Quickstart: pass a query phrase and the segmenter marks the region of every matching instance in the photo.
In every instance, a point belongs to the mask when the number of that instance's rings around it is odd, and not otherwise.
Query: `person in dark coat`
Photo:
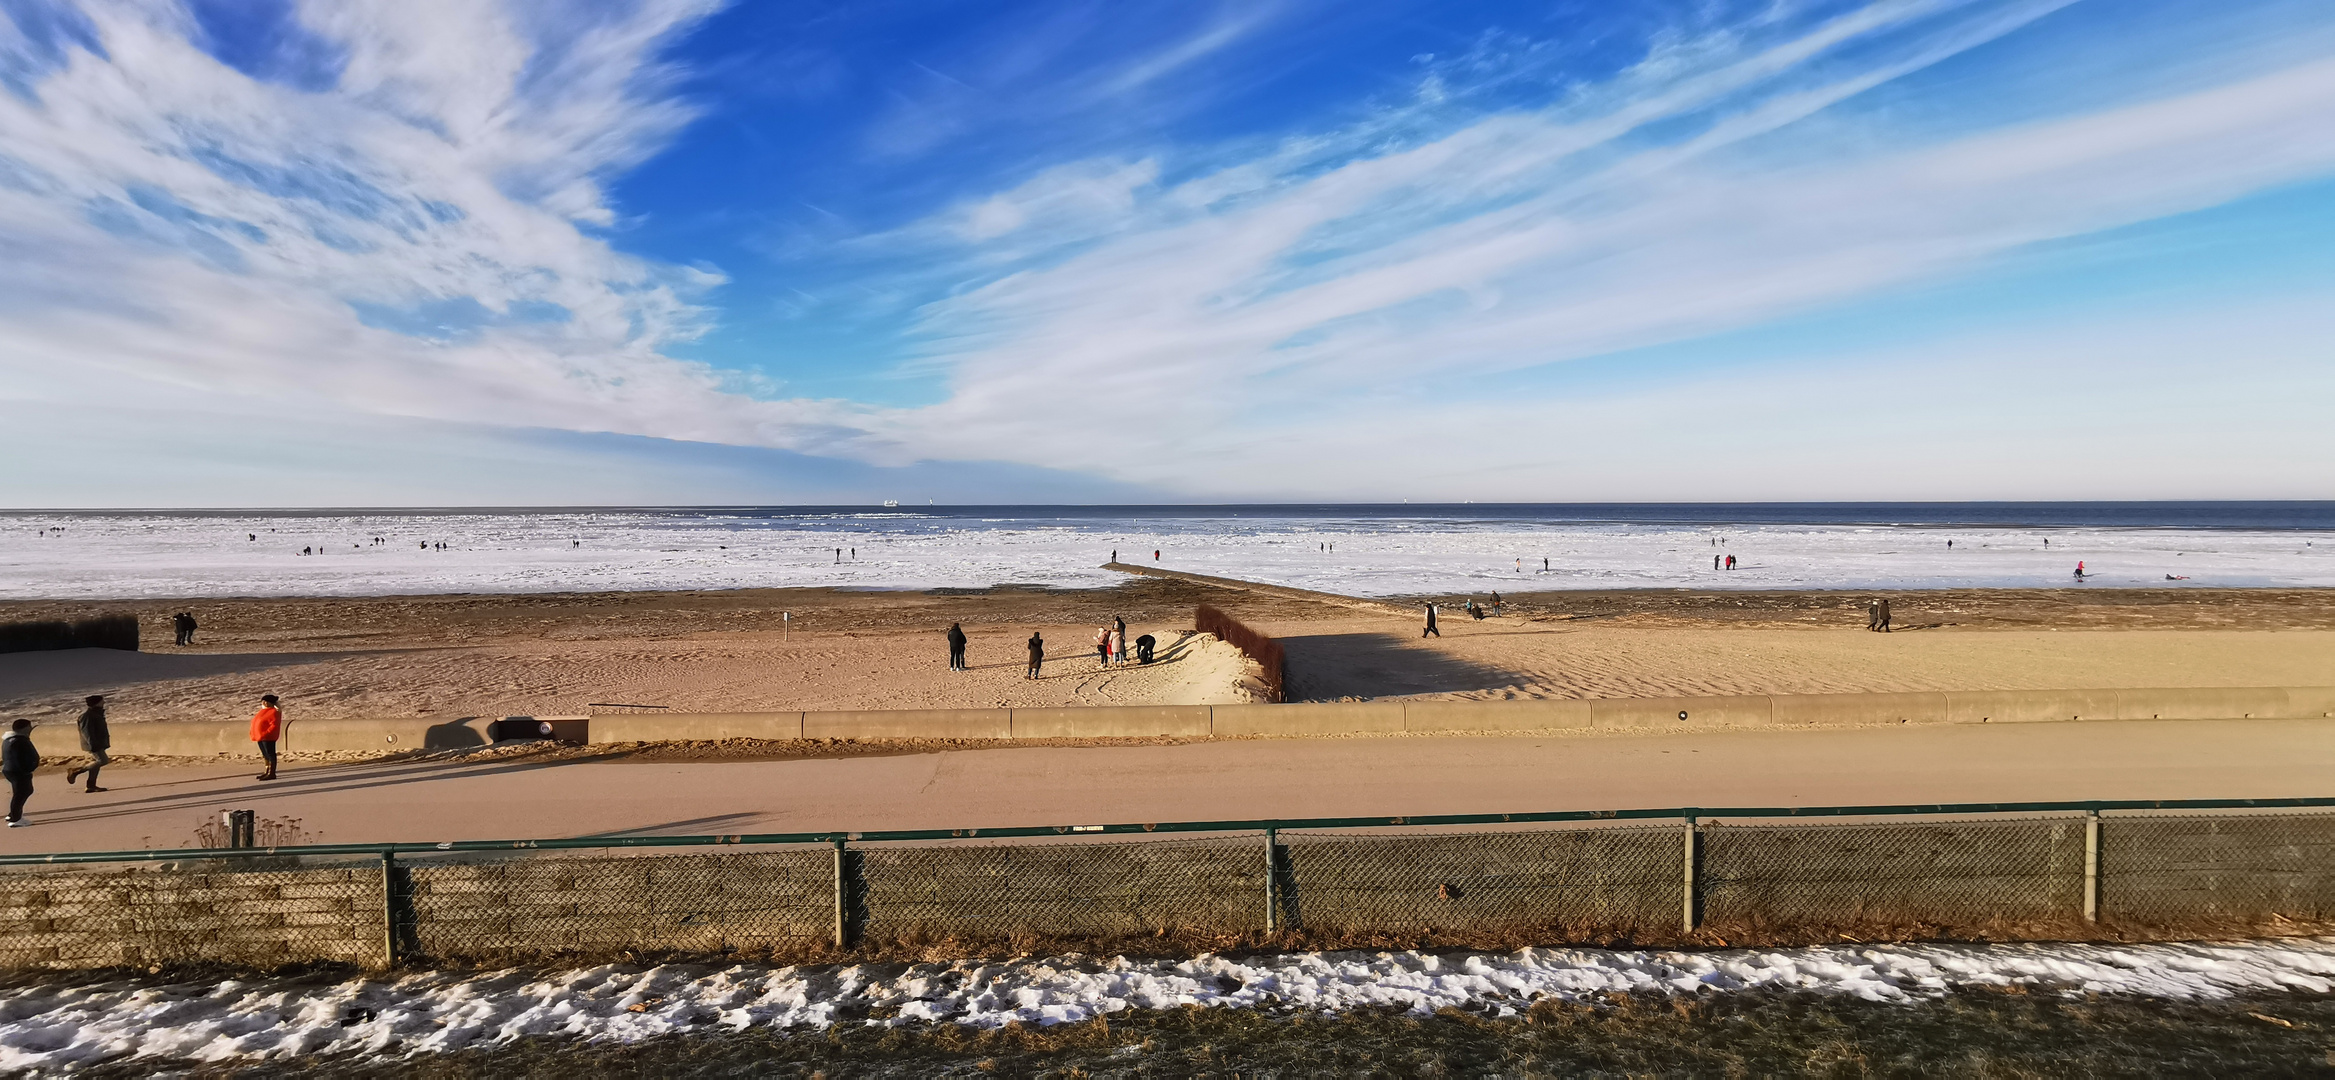
[[[108,790],[98,785],[99,770],[109,763],[110,734],[108,730],[103,697],[93,695],[86,699],[86,708],[77,721],[80,743],[83,750],[91,755],[93,761],[88,766],[71,769],[67,774],[68,786],[86,772],[87,777],[85,792],[94,793]]]
[[[1151,635],[1147,634],[1138,637],[1134,643],[1137,658],[1140,664],[1150,664],[1154,662],[1154,651],[1156,647],[1156,639]]]
[[[17,718],[12,722],[10,731],[0,738],[0,777],[6,780],[11,790],[7,826],[12,828],[24,826],[23,815],[26,803],[33,792],[32,778],[40,763],[40,758],[29,737],[32,724],[27,718]]]
[[[1886,633],[1891,632],[1891,613],[1890,604],[1887,599],[1881,599],[1877,605],[1876,623],[1875,630]]]
[[[1422,635],[1423,638],[1430,635],[1440,637],[1440,632],[1437,623],[1437,616],[1436,605],[1431,602],[1425,606],[1426,620]]]
[[[950,652],[949,666],[951,671],[962,671],[967,669],[965,654],[969,639],[958,623],[953,623],[946,633]]]
[[[1035,679],[1040,677],[1040,671],[1044,655],[1044,644],[1040,632],[1034,632],[1027,642],[1028,656],[1028,663],[1026,678]]]

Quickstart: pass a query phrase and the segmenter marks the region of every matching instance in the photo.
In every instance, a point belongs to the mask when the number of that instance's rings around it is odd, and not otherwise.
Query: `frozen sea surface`
[[[1422,1017],[1446,1007],[1508,1017],[1547,997],[1571,1000],[1607,993],[1684,994],[1783,989],[1911,1003],[1961,988],[2020,986],[2042,991],[2207,1000],[2239,993],[2335,990],[2335,938],[2144,945],[1872,945],[1692,952],[1530,949],[1509,953],[1309,953],[1170,961],[1058,957],[1000,962],[930,963],[910,967],[608,966],[553,972],[424,973],[326,983],[258,979],[166,984],[151,981],[59,982],[0,991],[0,1070],[47,1070],[136,1057],[226,1062],[345,1052],[397,1056],[488,1046],[533,1035],[626,1043],[668,1033],[771,1026],[815,1029],[837,1024],[957,1023],[982,1027],[1075,1022],[1130,1009],[1198,1007],[1296,1009],[1332,1014],[1361,1007],[1394,1007]]]
[[[2074,569],[2083,562],[2090,586],[2335,587],[2335,525],[2312,513],[2281,527],[1777,522],[1581,520],[1560,515],[1401,514],[1348,511],[1281,513],[1212,508],[1179,513],[700,511],[408,513],[16,513],[0,516],[0,598],[117,598],[484,593],[816,586],[901,589],[1029,583],[1094,588],[1124,579],[1099,567],[1112,556],[1177,569],[1356,595],[1461,595],[1544,589],[2077,587]],[[1733,555],[1736,569],[1713,569],[1712,558]]]

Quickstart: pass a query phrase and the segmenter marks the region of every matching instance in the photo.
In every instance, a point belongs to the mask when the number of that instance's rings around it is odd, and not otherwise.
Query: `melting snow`
[[[1545,997],[1572,1000],[1605,993],[1684,993],[1771,989],[1843,994],[1874,1001],[1913,1002],[1958,987],[2002,986],[2191,999],[2238,993],[2335,990],[2335,937],[2278,941],[2144,945],[1892,945],[1674,952],[1538,948],[1503,954],[1337,953],[1155,961],[1068,956],[1010,961],[826,967],[605,966],[558,972],[423,973],[329,983],[265,979],[175,984],[130,980],[26,986],[0,992],[0,1070],[48,1069],[133,1057],[210,1061],[263,1059],[336,1052],[400,1055],[440,1052],[546,1034],[625,1043],[667,1033],[769,1025],[787,1027],[946,1021],[985,1027],[1073,1022],[1120,1011],[1184,1006],[1297,1009],[1331,1013],[1362,1007],[1395,1007],[1423,1016],[1450,1006],[1506,1017]]]

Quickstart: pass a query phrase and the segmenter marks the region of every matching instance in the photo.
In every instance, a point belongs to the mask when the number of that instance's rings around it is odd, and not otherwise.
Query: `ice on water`
[[[2041,528],[1983,526],[1590,524],[1392,517],[1283,517],[1198,513],[1191,517],[1025,516],[989,519],[903,512],[791,514],[645,511],[639,512],[294,515],[24,514],[0,517],[0,598],[113,598],[531,592],[813,586],[908,589],[1025,583],[1092,588],[1124,579],[1099,567],[1111,556],[1170,568],[1357,595],[1479,595],[1494,590],[1670,588],[1789,589],[2073,586],[2079,560],[2092,586],[2335,586],[2335,534],[2263,529]],[[1734,570],[1712,569],[1712,558],[1739,560]]]

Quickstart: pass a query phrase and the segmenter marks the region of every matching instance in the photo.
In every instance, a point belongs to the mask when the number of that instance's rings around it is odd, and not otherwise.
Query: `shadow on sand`
[[[1428,648],[1417,647],[1395,632],[1279,637],[1284,648],[1291,700],[1297,701],[1484,690],[1515,684],[1522,676],[1502,669],[1461,660]]]

